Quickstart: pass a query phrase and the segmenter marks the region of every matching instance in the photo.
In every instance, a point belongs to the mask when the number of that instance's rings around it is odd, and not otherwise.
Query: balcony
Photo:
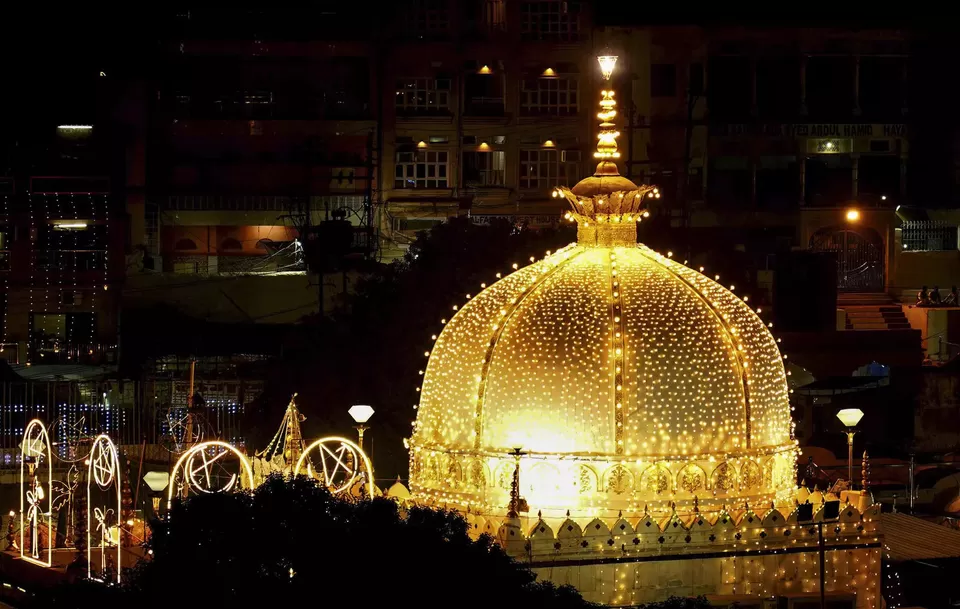
[[[504,97],[494,97],[478,96],[466,99],[464,110],[466,117],[506,117]]]
[[[36,264],[39,270],[49,272],[78,272],[101,271],[105,270],[106,251],[102,250],[37,250],[36,255]]]
[[[476,170],[471,171],[470,175],[466,175],[467,172],[465,168],[465,187],[469,189],[478,189],[480,190],[501,187],[505,186],[505,171],[502,169]]]

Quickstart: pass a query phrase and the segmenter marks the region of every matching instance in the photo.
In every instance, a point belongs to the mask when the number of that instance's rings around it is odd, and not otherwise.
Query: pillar
[[[751,155],[750,160],[751,189],[750,198],[752,207],[757,207],[757,168],[758,160],[755,155]]]
[[[800,91],[801,96],[800,103],[800,111],[801,115],[807,115],[806,92],[806,75],[808,56],[802,56],[800,64],[800,82],[801,86]]]
[[[899,158],[900,160],[900,168],[899,193],[901,197],[906,196],[907,184],[907,161],[905,155],[901,154]]]
[[[901,112],[904,116],[908,113],[909,104],[908,106],[909,91],[908,62],[904,59],[901,70],[900,80]]]
[[[751,82],[751,104],[750,108],[751,116],[757,116],[758,112],[757,95],[757,60],[756,55],[751,55],[750,60]]]
[[[859,116],[861,113],[859,94],[860,70],[860,57],[858,54],[854,60],[853,87],[853,112],[854,116]]]
[[[806,155],[802,153],[799,158],[800,189],[800,200],[799,202],[802,207],[806,203],[805,196],[806,163],[807,159]]]
[[[860,155],[856,153],[851,154],[852,162],[852,191],[851,189],[852,198],[855,202],[858,196],[858,183],[859,161]]]

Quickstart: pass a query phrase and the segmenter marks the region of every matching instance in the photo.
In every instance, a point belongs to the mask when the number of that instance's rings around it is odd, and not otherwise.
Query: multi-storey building
[[[377,70],[373,37],[355,8],[343,7],[333,13],[306,6],[298,9],[209,9],[172,11],[164,28],[164,40],[148,74],[147,193],[144,206],[134,214],[132,241],[137,258],[125,300],[130,306],[143,307],[171,301],[190,316],[223,321],[289,322],[318,311],[321,297],[330,305],[331,294],[342,287],[340,280],[324,294],[324,282],[308,271],[320,270],[312,258],[323,257],[312,245],[324,241],[325,221],[343,217],[357,230],[351,246],[363,254],[374,243],[369,237],[375,173]]]
[[[769,253],[794,246],[838,251],[852,289],[868,290],[884,288],[884,268],[893,242],[885,226],[871,227],[864,222],[852,233],[844,215],[851,208],[892,209],[908,201],[909,45],[902,32],[877,30],[709,28],[689,26],[658,26],[606,30],[601,36],[621,53],[624,71],[634,77],[627,90],[632,111],[627,126],[629,145],[625,163],[632,179],[660,184],[665,194],[663,205],[674,226],[690,228],[690,242],[704,245],[725,239],[755,255],[760,269]],[[815,216],[817,225],[798,230],[809,209],[836,209]]]
[[[2,310],[2,341],[0,356],[10,364],[38,367],[23,374],[36,374],[42,364],[106,364],[116,361],[118,306],[125,275],[124,251],[126,227],[123,211],[129,182],[136,179],[124,161],[133,144],[123,120],[115,120],[115,114],[125,97],[122,85],[94,73],[70,82],[72,93],[43,112],[24,113],[24,120],[5,131],[2,138],[5,174],[0,179],[0,295]]]
[[[562,203],[549,195],[556,186],[575,183],[590,166],[588,155],[594,141],[593,104],[599,76],[592,47],[592,17],[589,2],[480,0],[465,2],[444,0],[411,0],[388,31],[393,44],[385,62],[382,209],[381,227],[385,252],[400,253],[417,232],[451,216],[469,214],[477,223],[503,216],[533,226],[555,224],[562,215]]]

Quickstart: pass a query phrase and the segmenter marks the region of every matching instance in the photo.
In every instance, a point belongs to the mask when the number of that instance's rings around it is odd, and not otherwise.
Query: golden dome
[[[520,487],[533,512],[634,512],[696,501],[703,507],[784,502],[794,487],[795,450],[784,366],[775,341],[759,316],[736,295],[704,275],[640,245],[608,247],[578,244],[565,248],[494,283],[472,298],[447,322],[431,353],[423,380],[419,409],[411,444],[411,491],[418,500],[504,513],[515,462],[509,451],[523,449]]]
[[[542,512],[544,518],[638,516],[649,510],[742,508],[744,504],[793,506],[796,456],[785,371],[777,344],[760,317],[739,297],[703,274],[637,244],[637,223],[645,216],[644,199],[661,196],[653,186],[638,186],[618,174],[614,92],[603,90],[595,174],[572,188],[555,191],[572,205],[567,217],[578,222],[578,242],[487,286],[458,310],[437,338],[424,374],[418,414],[410,444],[410,489],[414,500],[501,516],[524,502],[510,496],[517,462],[520,466],[519,491],[532,513]]]

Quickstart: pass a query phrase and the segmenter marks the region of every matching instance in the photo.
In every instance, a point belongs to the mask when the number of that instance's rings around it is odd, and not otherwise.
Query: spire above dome
[[[620,175],[616,161],[620,156],[618,149],[617,138],[620,134],[614,122],[617,115],[614,90],[604,88],[601,92],[600,111],[596,116],[600,121],[597,148],[593,156],[599,160],[594,175],[584,179],[571,188],[561,187],[554,192],[554,196],[562,196],[569,201],[572,209],[566,217],[578,223],[578,242],[585,245],[601,245],[606,246],[636,244],[636,223],[645,216],[644,204],[647,197],[659,197],[658,188],[646,185],[638,186],[627,178]],[[604,55],[598,58],[604,80],[609,82],[618,56]]]

